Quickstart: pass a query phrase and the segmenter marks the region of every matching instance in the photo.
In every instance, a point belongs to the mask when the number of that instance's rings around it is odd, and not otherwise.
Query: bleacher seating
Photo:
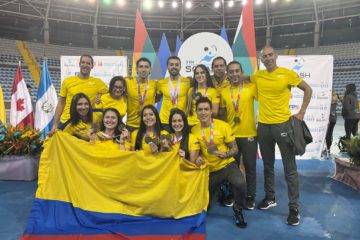
[[[345,86],[350,83],[357,83],[357,89],[360,89],[360,42],[355,43],[348,43],[335,45],[301,48],[297,49],[297,55],[333,55],[335,60],[334,64],[333,85],[339,95],[343,95],[345,90]],[[86,48],[66,46],[62,46],[47,44],[26,42],[36,58],[37,61],[41,66],[44,56],[46,56],[52,80],[57,92],[59,92],[60,86],[60,56],[64,55],[78,55],[87,54],[101,56],[114,56],[116,51],[107,49],[98,49],[98,50]],[[12,85],[14,79],[17,66],[19,59],[22,63],[22,70],[25,81],[29,84],[33,86],[32,96],[35,100],[37,90],[29,72],[25,65],[22,57],[17,48],[14,40],[0,39],[0,77],[4,92],[6,102],[10,102]],[[131,59],[132,52],[125,51],[125,54]],[[339,104],[338,110],[342,107]],[[283,52],[281,49],[277,51]]]

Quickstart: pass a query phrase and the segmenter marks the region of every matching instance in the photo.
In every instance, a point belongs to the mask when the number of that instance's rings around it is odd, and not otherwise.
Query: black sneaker
[[[233,196],[227,196],[226,198],[222,199],[221,204],[224,206],[228,207],[232,207],[234,203],[234,200]]]
[[[266,197],[258,204],[257,208],[260,209],[264,210],[267,209],[277,206],[276,201],[275,203],[275,198],[271,199]]]
[[[249,210],[253,210],[255,206],[255,198],[252,196],[247,196],[246,200],[245,209]]]
[[[233,215],[235,220],[235,224],[239,227],[242,228],[246,228],[247,226],[247,224],[245,220],[243,215],[242,210],[235,210],[234,208],[233,213]]]
[[[296,208],[290,208],[289,214],[287,220],[287,224],[294,226],[299,225],[300,221],[300,217],[299,210]]]

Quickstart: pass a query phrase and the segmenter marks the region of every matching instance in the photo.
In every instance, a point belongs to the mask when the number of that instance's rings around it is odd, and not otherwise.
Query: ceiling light
[[[172,2],[172,7],[175,8],[178,6],[178,3],[175,1]]]
[[[228,2],[228,7],[233,7],[234,5],[234,0],[233,2],[232,0]]]
[[[117,4],[121,7],[125,6],[126,2],[125,0],[117,0]]]
[[[161,8],[165,7],[164,6],[164,1],[160,0],[159,2],[158,0],[158,6]]]
[[[219,1],[215,1],[214,3],[214,7],[217,8],[221,7],[220,6],[220,2]]]
[[[192,6],[192,2],[191,1],[187,1],[186,4],[186,8],[191,8]]]
[[[263,2],[263,0],[256,0],[255,4],[256,3],[258,5],[262,4]]]

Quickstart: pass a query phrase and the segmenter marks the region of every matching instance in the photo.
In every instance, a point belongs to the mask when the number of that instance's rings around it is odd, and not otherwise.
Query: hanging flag
[[[106,142],[99,141],[94,144],[81,140],[62,132],[58,132],[45,143],[40,162],[39,171],[38,187],[25,232],[21,240],[67,239],[72,240],[88,239],[97,240],[107,239],[140,240],[176,239],[205,240],[205,220],[208,201],[208,168],[205,164],[199,168],[190,162],[186,162],[174,151],[155,155],[146,153],[142,151],[132,152],[110,150]]]
[[[0,86],[0,124],[6,125],[6,111],[5,106],[3,93],[1,83]]]
[[[156,79],[160,78],[161,72],[161,68],[159,63],[156,58],[156,53],[150,38],[145,27],[145,25],[141,17],[139,10],[137,10],[136,17],[135,27],[134,46],[133,55],[132,72],[132,76],[135,77],[136,75],[136,62],[139,58],[144,57],[149,59],[152,65],[152,69],[151,73],[149,77],[152,79]]]
[[[176,48],[175,53],[177,57],[180,48],[182,44],[182,42],[177,34],[176,43]]]
[[[161,67],[162,73],[162,77],[164,78],[166,74],[167,70],[167,60],[171,55],[170,49],[168,43],[165,33],[164,32],[161,39],[160,48],[159,46],[158,56]]]
[[[250,75],[254,73],[257,69],[256,58],[256,46],[254,25],[253,2],[252,0],[248,0],[242,11],[239,22],[236,32],[232,48],[234,59],[240,62],[243,68],[246,75]]]
[[[23,80],[20,64],[19,62],[12,90],[11,102],[10,115],[10,125],[22,128],[29,126],[32,128],[34,127],[33,110],[31,99],[30,95],[28,90],[24,78]]]
[[[223,27],[222,26],[220,36],[228,43],[229,43],[227,34],[226,29],[224,24]]]
[[[42,71],[40,81],[38,88],[36,104],[35,115],[35,128],[42,131],[42,137],[45,138],[47,133],[51,130],[55,113],[55,111],[57,104],[57,96],[55,88],[52,82],[51,78],[46,61],[44,59],[42,67]]]

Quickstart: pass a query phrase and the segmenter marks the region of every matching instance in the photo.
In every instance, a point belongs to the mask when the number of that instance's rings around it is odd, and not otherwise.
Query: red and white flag
[[[34,127],[33,110],[31,99],[30,95],[25,82],[22,76],[21,70],[20,63],[19,63],[14,82],[12,90],[11,102],[10,117],[10,125],[22,128],[29,126],[33,128]]]

